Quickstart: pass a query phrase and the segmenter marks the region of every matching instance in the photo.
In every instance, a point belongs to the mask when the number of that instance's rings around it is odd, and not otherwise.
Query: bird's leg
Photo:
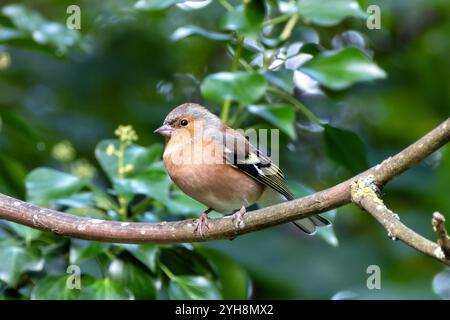
[[[234,213],[232,217],[232,221],[233,221],[236,228],[239,229],[243,227],[244,226],[243,217],[246,212],[246,207],[244,206],[242,206],[239,210]]]
[[[211,208],[209,208],[203,212],[196,221],[195,224],[195,225],[194,233],[200,234],[198,235],[203,238],[204,232],[204,228],[205,228],[209,229],[208,222],[208,213],[212,211],[213,209]]]

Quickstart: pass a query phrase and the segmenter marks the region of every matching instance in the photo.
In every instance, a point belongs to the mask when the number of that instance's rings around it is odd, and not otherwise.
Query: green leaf
[[[267,87],[267,82],[263,75],[258,73],[238,72],[230,73],[232,72],[222,72],[207,76],[204,80],[201,86],[201,91],[203,96],[208,99],[219,101],[227,100],[228,99],[240,102],[244,104],[250,104],[260,99],[265,94]]]
[[[438,295],[443,299],[448,300],[450,300],[450,268],[447,267],[446,269],[436,275],[433,279],[432,285],[433,289],[433,292]]]
[[[91,283],[95,280],[89,276],[82,276],[81,281],[81,289],[74,288],[72,289],[67,285],[67,281],[70,280],[69,275],[57,276],[51,275],[41,279],[36,283],[32,290],[30,298],[33,300],[78,300],[81,292],[88,283]]]
[[[63,24],[48,21],[38,13],[28,9],[20,5],[14,4],[3,7],[1,14],[4,18],[8,19],[10,23],[16,30],[3,31],[0,37],[4,40],[14,40],[18,39],[27,41],[41,47],[49,47],[55,49],[55,53],[58,55],[66,54],[70,48],[80,43],[81,38],[78,31],[69,29]]]
[[[324,125],[324,134],[325,148],[328,155],[333,161],[349,170],[351,173],[356,174],[365,170],[368,168],[368,162],[365,149],[365,146],[361,139],[354,133],[350,131],[334,127],[330,125]]]
[[[26,179],[27,199],[32,202],[41,205],[47,205],[50,201],[55,199],[69,196],[78,192],[84,187],[85,183],[78,177],[49,168],[38,168],[29,173]]]
[[[171,214],[185,216],[190,214],[199,216],[198,215],[206,209],[208,209],[204,205],[193,199],[180,191],[174,191],[171,195],[166,204],[167,208]]]
[[[41,256],[41,253],[35,248],[26,248],[20,245],[10,241],[0,242],[0,280],[3,281],[13,287],[17,286],[21,274],[27,271],[41,271],[44,265],[44,261]]]
[[[193,35],[197,35],[211,40],[220,41],[228,41],[232,39],[232,35],[221,33],[209,31],[197,26],[191,25],[187,25],[189,26],[184,26],[177,29],[171,36],[171,41],[179,41],[185,38],[189,37]]]
[[[95,257],[102,253],[106,251],[110,245],[106,243],[99,242],[86,240],[76,239],[70,239],[70,250],[69,259],[71,264],[79,263],[87,259]]]
[[[121,285],[114,281],[109,278],[104,279],[95,281],[92,285],[86,287],[82,290],[80,295],[80,299],[87,300],[130,300],[134,299],[132,293]]]
[[[135,8],[139,10],[148,11],[160,11],[165,9],[178,3],[186,1],[187,0],[138,0],[134,5]]]
[[[174,300],[216,300],[222,298],[219,291],[212,281],[206,277],[200,276],[174,276],[170,281],[168,293],[170,298]]]
[[[354,0],[300,0],[298,6],[298,10],[301,15],[316,24],[324,26],[332,26],[337,24],[347,17],[367,18],[367,14],[361,10],[358,1]]]
[[[341,90],[349,87],[356,82],[366,81],[385,78],[387,74],[380,68],[374,62],[358,49],[354,48],[347,48],[337,51],[325,52],[316,56],[305,64],[299,69],[321,83],[322,85],[335,90]]]
[[[263,105],[248,105],[247,110],[251,113],[257,115],[261,117],[278,128],[283,132],[287,134],[290,138],[294,140],[296,139],[295,122],[295,112],[292,106],[288,104],[272,104],[270,105],[267,104]]]
[[[208,260],[212,264],[220,279],[221,284],[220,289],[221,294],[224,299],[240,300],[244,300],[248,298],[248,294],[250,282],[250,279],[246,271],[237,263],[229,257],[216,250],[209,248],[200,247],[199,250]]]
[[[172,182],[166,171],[157,170],[150,170],[144,173],[132,176],[128,178],[114,180],[114,189],[118,194],[123,196],[130,200],[132,196],[136,194],[143,194],[157,200],[162,203],[166,203],[169,196],[169,189]]]
[[[119,246],[123,247],[137,259],[149,268],[149,270],[155,273],[157,269],[157,264],[156,266],[157,259],[159,252],[159,250],[157,246],[153,244],[144,244],[140,245],[128,244],[123,244]]]
[[[289,93],[292,93],[294,89],[293,75],[293,71],[291,70],[283,69],[285,70],[275,71],[267,71],[263,73],[263,74],[268,81],[272,84],[280,88]]]
[[[112,280],[116,281],[119,284],[131,291],[136,299],[156,299],[156,289],[154,283],[154,281],[148,273],[147,270],[129,261],[124,260],[120,259],[114,259],[111,263],[108,269],[108,272]]]
[[[11,222],[9,222],[9,226],[13,229],[15,233],[25,240],[26,243],[30,243],[31,241],[36,239],[39,238],[42,233],[42,231],[31,228],[26,226]]]
[[[227,12],[224,17],[221,23],[221,28],[226,30],[237,31],[241,32],[247,35],[256,35],[260,32],[264,18],[264,7],[259,5],[257,0],[252,2],[234,7],[233,10]]]
[[[161,156],[163,146],[160,144],[154,144],[146,148],[135,144],[126,145],[124,156],[124,164],[125,166],[129,164],[133,166],[132,174],[138,174],[147,171],[155,161],[159,160]],[[113,139],[109,140],[102,140],[97,146],[95,152],[96,157],[103,169],[110,179],[118,178],[118,163],[116,155],[107,155],[106,150],[109,145],[113,145],[116,151],[119,149],[120,144],[119,140]]]

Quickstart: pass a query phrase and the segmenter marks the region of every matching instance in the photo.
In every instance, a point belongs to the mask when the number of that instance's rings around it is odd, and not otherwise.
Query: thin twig
[[[351,186],[352,201],[357,204],[363,209],[369,213],[387,230],[389,238],[393,240],[400,240],[415,249],[448,265],[450,265],[450,261],[444,253],[440,246],[434,242],[427,239],[418,234],[403,224],[400,220],[399,216],[391,210],[387,208],[383,201],[378,195],[378,188],[374,183],[374,176],[370,175],[354,182]]]
[[[438,240],[437,241],[438,244],[441,248],[447,259],[450,259],[450,239],[448,235],[447,231],[445,227],[445,218],[441,213],[437,212],[434,212],[432,220],[432,224],[433,228],[437,235]]]

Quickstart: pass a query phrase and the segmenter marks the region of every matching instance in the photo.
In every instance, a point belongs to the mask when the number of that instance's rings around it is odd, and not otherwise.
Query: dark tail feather
[[[315,215],[310,217],[298,220],[293,222],[298,228],[307,234],[312,235],[316,232],[316,227],[319,227],[331,225],[330,221],[329,221],[325,218],[319,215]]]

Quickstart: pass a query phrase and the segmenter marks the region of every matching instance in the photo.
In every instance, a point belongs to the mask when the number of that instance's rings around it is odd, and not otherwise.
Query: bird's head
[[[196,130],[206,130],[209,128],[219,128],[223,126],[222,121],[216,116],[200,105],[193,103],[185,103],[172,110],[166,117],[162,126],[153,132],[158,133],[167,138],[171,138],[172,136],[182,132],[185,133],[189,133],[190,136],[194,136]]]

